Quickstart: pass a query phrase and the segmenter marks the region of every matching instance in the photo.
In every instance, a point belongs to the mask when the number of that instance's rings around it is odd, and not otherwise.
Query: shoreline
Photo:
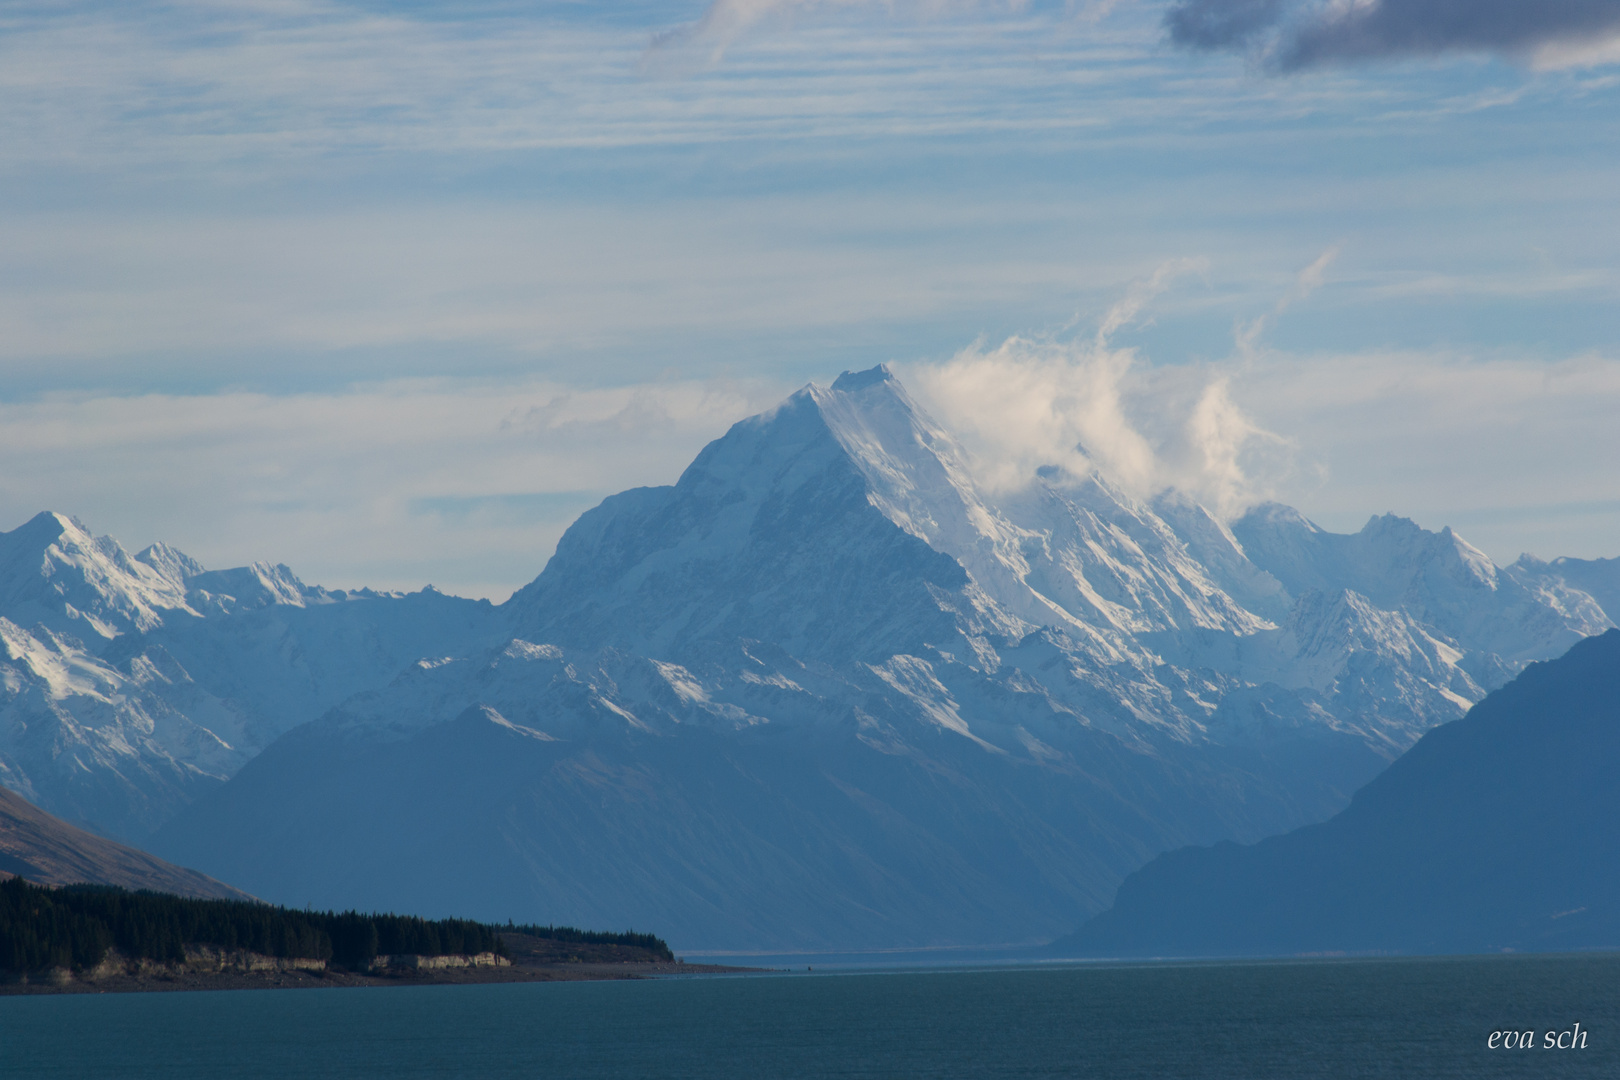
[[[328,967],[325,962],[236,954],[231,962],[206,947],[188,947],[189,963],[160,963],[126,960],[115,955],[91,970],[72,973],[64,969],[26,973],[0,973],[0,996],[13,995],[163,992],[209,990],[466,985],[569,981],[610,981],[667,977],[766,974],[772,969],[715,964],[688,964],[648,949],[625,945],[572,942],[513,932],[500,933],[508,955],[496,964],[461,956],[466,963],[455,966],[393,966],[360,972]]]
[[[616,981],[665,977],[767,974],[771,969],[655,961],[627,961],[619,962],[587,962],[365,973],[334,970],[206,971],[157,970],[135,974],[120,973],[94,977],[52,978],[48,973],[30,974],[27,981],[0,983],[0,996],[203,991],[210,990],[293,989],[446,985],[470,985],[570,981]]]

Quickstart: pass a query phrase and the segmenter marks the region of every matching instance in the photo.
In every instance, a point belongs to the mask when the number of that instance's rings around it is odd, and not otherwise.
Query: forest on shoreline
[[[250,952],[274,958],[320,960],[335,968],[364,972],[379,955],[507,955],[500,934],[514,932],[570,943],[629,945],[670,957],[668,945],[652,934],[583,931],[572,927],[484,923],[461,919],[432,920],[395,914],[296,910],[250,901],[196,899],[102,885],[39,886],[17,876],[0,883],[0,970],[26,973],[58,968],[79,972],[96,967],[114,947],[125,959],[184,964],[188,946]]]

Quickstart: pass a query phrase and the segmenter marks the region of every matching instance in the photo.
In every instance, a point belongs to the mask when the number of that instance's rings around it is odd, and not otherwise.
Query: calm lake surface
[[[21,997],[0,998],[0,1073],[9,1078],[504,1077],[930,1077],[1265,1078],[1376,1077],[1620,1077],[1620,955],[1028,967],[825,973],[605,983]],[[1586,1050],[1540,1049],[1543,1032],[1571,1030],[1577,1021],[1589,1034]],[[1489,1050],[1491,1032],[1534,1029],[1537,1050]]]

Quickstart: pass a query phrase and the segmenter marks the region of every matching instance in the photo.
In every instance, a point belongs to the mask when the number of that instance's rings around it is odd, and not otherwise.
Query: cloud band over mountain
[[[1620,36],[1620,2],[1613,0],[1358,0],[1323,3],[1318,0],[1179,0],[1166,12],[1165,23],[1173,43],[1195,50],[1240,52],[1254,55],[1269,71],[1290,72],[1336,63],[1414,56],[1431,56],[1453,51],[1482,52],[1557,64],[1560,55],[1587,54]]]

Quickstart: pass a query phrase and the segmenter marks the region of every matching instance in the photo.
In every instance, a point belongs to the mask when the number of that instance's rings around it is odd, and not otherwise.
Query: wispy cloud
[[[1252,56],[1265,70],[1291,72],[1337,63],[1461,52],[1489,53],[1532,62],[1545,67],[1611,62],[1620,57],[1620,5],[1610,0],[1253,0],[1175,0],[1164,19],[1172,41],[1189,49],[1234,51]]]
[[[244,5],[215,0],[73,7],[37,2],[10,7],[0,46],[0,172],[23,165],[125,167],[213,162],[247,176],[267,160],[425,153],[453,155],[735,143],[752,139],[818,139],[1015,133],[1061,145],[1083,136],[1113,139],[1168,119],[1185,126],[1264,122],[1279,108],[1274,93],[1226,72],[1197,71],[1161,51],[1154,7],[1143,4],[1026,5],[1016,0],[721,0],[692,25],[659,33],[654,25],[551,17],[514,8],[475,17],[444,13],[433,19],[320,0]],[[1286,113],[1347,114],[1389,90],[1338,84],[1294,90]],[[645,79],[649,55],[696,56],[680,80]],[[737,38],[738,29],[778,19],[798,22],[794,33]],[[732,46],[723,65],[709,64],[715,49]]]
[[[1104,350],[1115,333],[1138,320],[1144,310],[1178,278],[1186,274],[1208,272],[1208,260],[1204,258],[1189,258],[1183,257],[1163,262],[1149,275],[1132,283],[1124,296],[1107,309],[1097,328],[1094,345],[1099,352]]]
[[[658,31],[641,59],[643,71],[689,70],[693,63],[715,65],[735,42],[750,31],[767,25],[790,26],[793,22],[841,13],[863,15],[870,13],[912,21],[939,20],[981,14],[1002,17],[1025,14],[1031,7],[1030,0],[713,0],[697,20]],[[1077,22],[1095,24],[1119,5],[1120,0],[1093,0],[1069,7],[1068,14]]]
[[[1551,362],[1539,356],[1482,356],[1445,350],[1294,354],[1273,350],[1254,358],[1192,366],[1156,365],[1129,350],[1096,350],[1089,341],[1066,344],[1015,338],[992,347],[972,347],[940,365],[906,365],[902,373],[931,411],[960,432],[986,485],[1012,491],[1031,482],[1036,466],[1056,463],[1080,474],[1095,468],[1139,498],[1174,486],[1228,516],[1265,497],[1293,504],[1329,528],[1354,532],[1373,514],[1398,512],[1434,529],[1451,524],[1502,564],[1527,551],[1542,556],[1612,557],[1620,553],[1620,498],[1610,466],[1620,455],[1620,357],[1584,355]]]
[[[1231,515],[1271,495],[1289,466],[1289,442],[1256,423],[1233,398],[1230,374],[1206,367],[1161,368],[1144,362],[1131,350],[1099,349],[1087,342],[1044,342],[1014,337],[996,346],[968,348],[943,364],[906,366],[904,375],[932,411],[960,434],[973,456],[977,474],[990,490],[1017,490],[1033,482],[1037,467],[1054,464],[1080,476],[1096,471],[1140,499],[1171,488],[1190,494],[1219,514]]]
[[[1234,332],[1234,340],[1239,356],[1253,359],[1258,341],[1267,328],[1291,306],[1307,297],[1322,285],[1327,269],[1338,256],[1340,248],[1336,245],[1326,249],[1310,264],[1297,274],[1292,288],[1279,299],[1271,310],[1247,322],[1238,322]]]
[[[88,9],[40,3],[10,9],[0,44],[0,131],[5,143],[0,168],[23,160],[64,165],[117,158],[125,164],[169,160],[254,162],[267,156],[582,149],[734,142],[738,139],[1004,130],[1065,131],[1099,121],[1098,110],[1076,99],[1062,112],[1016,108],[1019,96],[1102,63],[1134,80],[1150,78],[1149,39],[1121,57],[1118,34],[1099,40],[1054,40],[1049,17],[1004,21],[950,20],[909,28],[827,24],[762,46],[724,68],[673,83],[640,77],[650,27],[523,14],[425,19],[314,0],[257,5],[195,0],[179,5],[141,3]],[[784,5],[729,0],[690,30],[700,42]],[[1136,95],[1144,108],[1154,96],[1143,80]],[[1031,48],[1044,57],[1037,71],[1027,64]]]
[[[906,377],[916,383],[920,397],[963,437],[973,454],[981,481],[994,490],[1018,489],[1032,482],[1039,466],[1059,465],[1081,476],[1096,470],[1141,499],[1171,487],[1193,495],[1219,514],[1231,515],[1268,496],[1287,467],[1288,441],[1262,428],[1233,399],[1230,372],[1205,365],[1157,366],[1140,361],[1136,349],[1112,347],[1110,340],[1123,327],[1141,321],[1152,302],[1180,276],[1208,269],[1205,259],[1169,260],[1127,288],[1125,295],[1106,310],[1091,341],[1011,338],[993,347],[973,345],[941,364],[907,366]]]

